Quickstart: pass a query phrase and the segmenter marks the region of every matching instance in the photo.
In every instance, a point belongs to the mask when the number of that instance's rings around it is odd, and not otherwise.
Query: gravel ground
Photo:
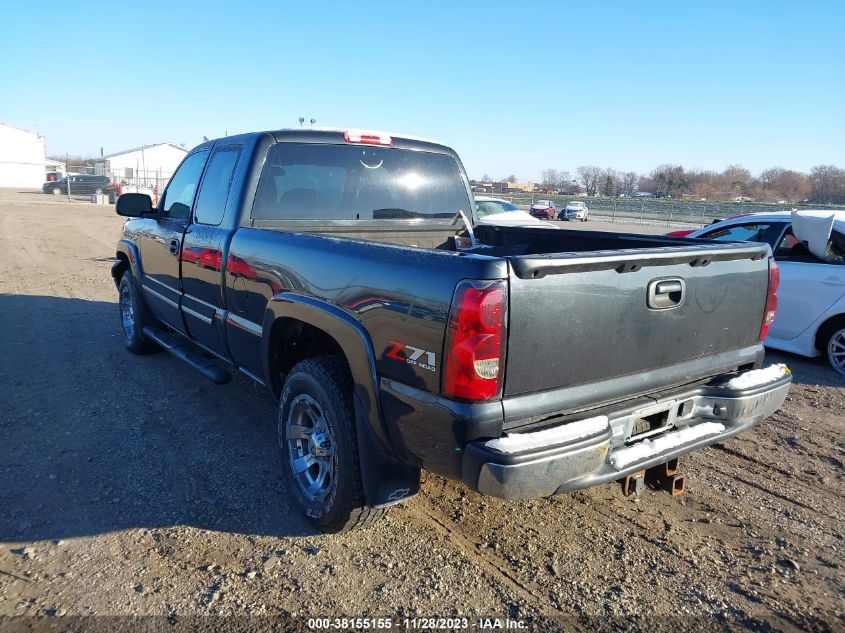
[[[282,475],[274,428],[275,402],[243,375],[222,387],[214,386],[167,354],[135,358],[123,349],[110,264],[121,221],[110,208],[0,189],[0,601],[0,629],[71,621],[74,616],[170,616],[170,623],[197,616],[283,616],[289,619],[231,618],[221,621],[228,629],[244,624],[291,622],[305,629],[308,617],[391,617],[395,623],[421,616],[467,617],[471,629],[479,616],[523,621],[529,628],[638,628],[642,630],[708,628],[845,630],[843,591],[843,463],[845,459],[845,382],[821,361],[771,353],[769,361],[789,363],[797,380],[783,409],[748,434],[683,459],[688,491],[680,499],[649,490],[640,498],[626,498],[611,485],[550,499],[510,502],[485,498],[439,476],[425,476],[421,493],[367,531],[332,537],[319,535],[298,515]]]

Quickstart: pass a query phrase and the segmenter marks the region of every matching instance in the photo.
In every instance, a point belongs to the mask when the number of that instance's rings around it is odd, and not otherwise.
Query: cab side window
[[[209,161],[195,207],[195,218],[196,222],[215,226],[220,224],[224,214],[233,175],[241,153],[241,147],[233,145],[216,148]]]
[[[186,220],[190,217],[191,210],[200,177],[208,155],[208,151],[199,151],[190,155],[185,159],[169,182],[160,206],[164,215],[171,219]]]

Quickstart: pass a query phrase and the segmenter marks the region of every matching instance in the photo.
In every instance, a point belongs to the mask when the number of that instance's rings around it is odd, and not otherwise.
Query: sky
[[[96,155],[163,141],[197,145],[204,137],[297,126],[300,115],[323,126],[389,130],[437,139],[459,151],[470,178],[515,176],[537,181],[545,167],[571,171],[588,164],[646,173],[663,162],[716,170],[738,162],[755,173],[775,165],[805,171],[818,164],[845,164],[845,2],[784,1],[632,2],[368,2],[148,2],[138,3],[6,3],[0,23],[0,121],[46,135],[48,154]]]

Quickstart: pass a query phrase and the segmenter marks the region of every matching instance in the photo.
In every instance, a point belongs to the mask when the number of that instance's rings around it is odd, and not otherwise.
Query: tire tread
[[[347,532],[372,526],[387,513],[388,508],[372,508],[367,506],[362,480],[352,392],[352,378],[345,358],[339,355],[313,357],[303,360],[292,368],[290,375],[300,372],[308,374],[324,386],[336,409],[345,413],[350,446],[352,452],[350,461],[352,465],[351,472],[347,473],[351,478],[351,494],[345,499],[336,499],[335,503],[342,503],[347,507],[328,523],[319,522],[322,530],[327,533],[338,533]]]

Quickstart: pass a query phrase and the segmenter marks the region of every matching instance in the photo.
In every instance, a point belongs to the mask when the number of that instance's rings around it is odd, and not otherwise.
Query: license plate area
[[[663,403],[641,409],[632,413],[629,422],[626,443],[637,442],[649,437],[663,433],[675,427],[675,407],[675,400]]]

